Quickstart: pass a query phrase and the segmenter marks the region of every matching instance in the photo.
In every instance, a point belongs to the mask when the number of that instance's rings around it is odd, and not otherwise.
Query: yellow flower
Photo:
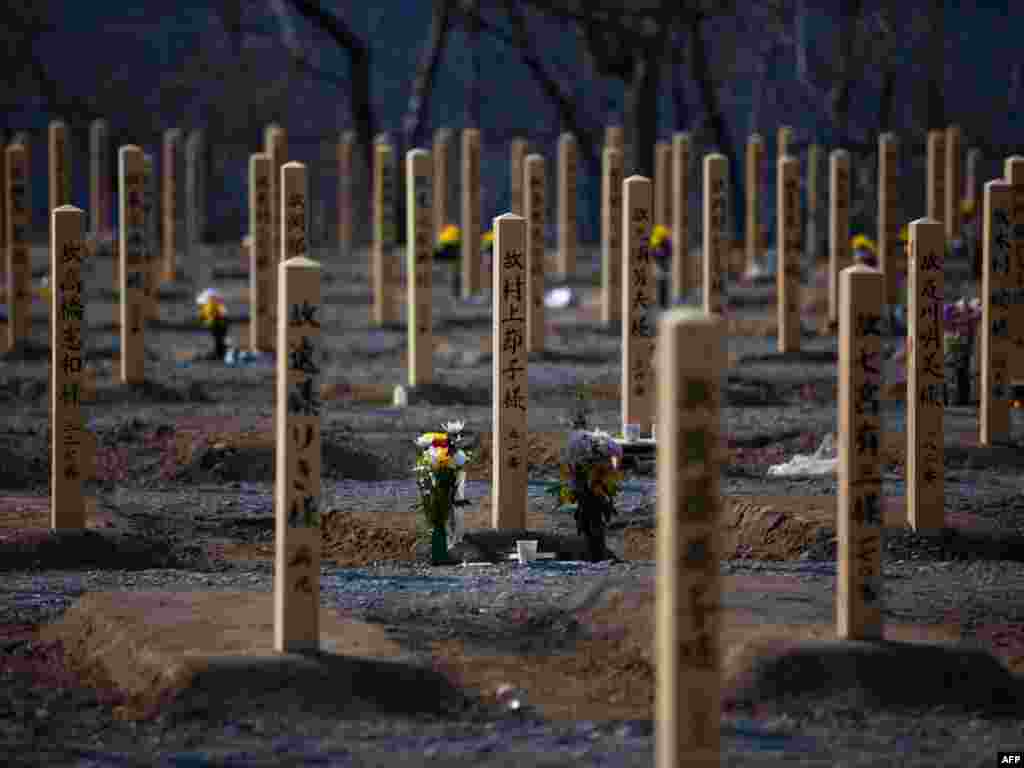
[[[961,201],[961,213],[967,218],[971,218],[974,216],[976,203],[974,199],[965,199]]]
[[[908,226],[904,225],[901,229],[899,233],[899,240],[902,242],[907,242],[909,237],[908,230]]]
[[[854,250],[861,249],[870,251],[873,254],[877,253],[876,245],[871,239],[864,235],[858,233],[852,240],[851,246]]]
[[[441,232],[439,240],[441,246],[450,245],[458,245],[461,239],[461,235],[459,227],[455,225],[447,225]]]
[[[493,246],[494,235],[493,230],[489,230],[484,232],[482,236],[482,245],[485,249]]]
[[[662,225],[655,226],[650,239],[650,248],[659,248],[664,242],[670,238],[670,232],[668,228]]]
[[[201,306],[200,313],[200,319],[204,324],[209,325],[218,320],[223,319],[226,315],[226,310],[223,304],[217,301],[208,301]]]

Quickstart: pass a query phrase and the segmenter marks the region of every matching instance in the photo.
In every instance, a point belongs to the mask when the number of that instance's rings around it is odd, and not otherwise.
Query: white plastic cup
[[[634,442],[638,440],[640,436],[640,424],[630,423],[632,424],[626,424],[624,430],[624,436],[627,442]]]
[[[526,563],[536,559],[538,545],[538,541],[534,540],[516,540],[516,546],[518,559],[522,563]]]

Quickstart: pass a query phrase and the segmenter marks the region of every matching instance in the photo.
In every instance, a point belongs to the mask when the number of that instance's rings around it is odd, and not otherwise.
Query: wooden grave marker
[[[1012,242],[1009,280],[1017,291],[1011,296],[1009,314],[1009,334],[1013,347],[1010,355],[1009,372],[1012,380],[1024,380],[1024,302],[1020,298],[1024,285],[1024,157],[1015,154],[1004,161],[1004,179],[1011,184],[1012,206]]]
[[[829,158],[829,245],[828,320],[831,325],[839,322],[839,284],[840,276],[845,269],[852,265],[852,252],[850,234],[850,202],[851,198],[850,153],[842,148],[831,151]]]
[[[439,128],[434,134],[432,155],[433,163],[433,190],[432,197],[434,216],[434,227],[432,240],[434,244],[438,243],[442,231],[448,223],[449,209],[448,204],[450,156],[450,148],[452,137],[452,131],[448,128]]]
[[[881,640],[883,636],[881,555],[883,530],[881,427],[880,399],[882,383],[881,317],[884,300],[884,276],[877,270],[864,265],[854,265],[841,270],[839,282],[839,315],[838,472],[837,511],[838,523],[836,624],[838,638],[846,640]]]
[[[431,203],[432,183],[432,159],[426,149],[412,149],[406,155],[407,233],[407,335],[408,383],[411,388],[433,380],[432,287],[433,251],[431,241],[433,218]]]
[[[945,168],[946,140],[945,131],[939,130],[931,130],[927,134],[926,217],[942,222],[945,217],[945,201],[946,187]]]
[[[577,242],[577,144],[575,136],[570,133],[564,133],[559,137],[558,146],[557,231],[558,245],[556,265],[556,275],[561,281],[575,275]]]
[[[272,200],[271,196],[271,158],[265,153],[250,154],[249,169],[249,230],[251,239],[249,280],[250,286],[250,337],[249,342],[251,350],[268,351],[273,349],[274,328],[271,323],[270,307],[276,302],[274,273],[277,271],[275,261],[272,257],[273,249],[271,239]]]
[[[778,251],[776,280],[777,290],[777,313],[778,323],[777,348],[780,353],[794,352],[800,350],[801,338],[801,269],[800,250],[803,242],[800,232],[800,159],[790,156],[785,156],[778,159],[777,210]]]
[[[689,196],[690,192],[689,171],[692,141],[689,132],[675,132],[673,136],[671,148],[672,208],[670,227],[672,248],[670,274],[670,297],[672,301],[682,300],[690,289],[690,274],[691,270],[689,249],[690,235]]]
[[[526,344],[528,333],[529,281],[527,245],[528,240],[527,219],[508,213],[493,219],[494,242],[492,360],[493,405],[492,488],[492,525],[495,530],[526,528],[528,443],[528,352]],[[533,157],[543,162],[539,155],[529,155],[526,160],[526,172],[528,180]]]
[[[5,148],[6,194],[6,257],[7,339],[8,349],[12,349],[29,335],[31,323],[31,269],[28,233],[31,223],[30,192],[30,181],[27,146],[21,143],[12,143]]]
[[[622,224],[623,154],[620,149],[606,145],[602,150],[601,227],[602,286],[601,299],[601,321],[607,328],[621,319],[622,272],[621,268],[622,246]]]
[[[819,226],[819,190],[821,151],[821,146],[812,143],[807,150],[806,191],[807,210],[806,215],[806,227],[803,250],[804,259],[812,267],[818,263],[820,255]]]
[[[945,134],[945,141],[944,174],[946,182],[944,200],[944,219],[946,236],[949,241],[961,236],[962,225],[961,220],[962,170],[961,161],[961,131],[959,126],[954,124],[947,127]]]
[[[119,263],[118,282],[120,297],[119,317],[120,327],[120,378],[122,383],[135,384],[143,382],[145,377],[145,351],[144,340],[145,318],[145,271],[148,265],[147,255],[144,205],[145,187],[144,154],[137,145],[120,146],[118,157],[119,201]]]
[[[111,183],[110,172],[111,166],[109,152],[110,143],[109,126],[106,120],[96,119],[91,122],[89,134],[89,153],[90,167],[89,178],[90,218],[89,235],[95,241],[105,239],[112,231],[111,208]]]
[[[377,143],[374,147],[374,235],[372,257],[373,298],[372,313],[373,322],[377,327],[397,322],[399,318],[396,291],[396,284],[400,282],[399,266],[395,257],[396,234],[395,207],[394,150],[388,143]]]
[[[745,160],[746,189],[745,194],[745,240],[746,266],[748,270],[761,260],[763,249],[763,241],[761,235],[760,207],[764,160],[764,141],[762,135],[754,133],[748,139]]]
[[[527,140],[522,138],[514,138],[510,145],[510,211],[515,215],[523,216],[523,165],[524,159],[529,152]]]
[[[907,519],[914,531],[937,531],[944,527],[944,478],[943,455],[944,380],[943,309],[945,235],[943,223],[926,218],[916,220],[909,225],[910,255],[908,270],[908,316],[906,424],[907,441],[905,467]]]
[[[57,208],[71,203],[71,165],[72,161],[67,126],[63,121],[51,121],[48,127],[49,199],[48,215]]]
[[[50,299],[50,473],[51,483],[50,506],[50,526],[52,530],[82,530],[87,525],[82,483],[92,475],[86,467],[84,420],[81,406],[85,385],[83,358],[83,326],[84,312],[81,269],[88,252],[83,238],[84,212],[68,204],[51,211],[50,274],[53,280]]]
[[[655,162],[654,183],[653,225],[671,228],[672,218],[672,146],[669,142],[660,141],[655,144],[654,158]]]
[[[721,381],[726,365],[726,341],[722,318],[690,307],[668,310],[659,320],[659,374],[657,386],[657,582],[655,634],[656,664],[655,725],[655,761],[658,768],[685,766],[719,766],[722,660],[720,645],[722,588],[719,563],[722,555],[720,526]]]
[[[163,222],[162,243],[163,259],[162,282],[175,280],[177,272],[177,259],[178,237],[177,225],[179,216],[177,208],[178,204],[178,181],[177,168],[181,134],[179,129],[173,128],[165,131],[163,135],[162,154],[162,212]]]
[[[900,277],[907,279],[907,258],[905,246],[899,240],[901,213],[898,188],[899,168],[899,141],[894,133],[884,133],[878,137],[878,217],[877,240],[879,269],[885,275],[886,287],[885,303],[891,305],[898,303]]]
[[[321,418],[319,353],[321,342],[321,265],[303,255],[289,258],[277,265],[279,292],[277,343],[278,348],[275,404],[276,424],[274,610],[274,645],[276,652],[287,653],[319,650],[321,515]],[[282,167],[282,193],[289,199],[305,196],[305,165],[290,162]],[[288,238],[287,253],[305,249],[305,238],[300,242],[294,235]]]
[[[545,345],[545,308],[544,303],[545,275],[546,184],[545,161],[540,154],[531,154],[526,157],[524,165],[524,217],[527,224],[525,243],[528,284],[527,290],[528,304],[526,326],[526,351],[531,354],[543,352]]]
[[[655,419],[653,362],[655,329],[652,324],[651,311],[656,298],[653,260],[649,248],[653,213],[651,180],[641,176],[630,176],[623,183],[622,346],[621,390],[622,394],[622,430],[625,435],[628,425],[637,424],[642,434],[649,435]]]
[[[704,156],[703,169],[703,228],[702,273],[701,279],[704,312],[720,314],[722,307],[723,272],[726,267],[731,243],[727,230],[728,180],[728,160],[723,154],[716,153]]]
[[[462,131],[461,157],[461,204],[462,235],[461,242],[461,280],[462,298],[467,298],[480,292],[481,272],[481,234],[480,185],[480,130],[473,128],[469,128]]]
[[[338,175],[338,209],[337,213],[338,241],[339,256],[344,260],[351,259],[353,252],[353,222],[354,160],[356,141],[356,135],[354,131],[348,131],[343,133],[339,141],[337,151]]]
[[[1010,367],[1013,345],[1010,335],[1011,298],[1020,299],[1021,289],[1015,285],[1011,259],[1013,195],[1011,185],[1003,180],[993,180],[984,185],[982,276],[981,294],[982,312],[979,357],[980,384],[979,389],[979,444],[988,446],[1009,438],[1009,403]]]

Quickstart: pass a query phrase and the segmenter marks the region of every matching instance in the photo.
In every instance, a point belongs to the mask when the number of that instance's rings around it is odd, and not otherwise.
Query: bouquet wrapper
[[[449,549],[462,541],[465,532],[464,515],[464,507],[460,505],[454,505],[450,511],[446,527],[447,533],[447,541]],[[456,494],[456,501],[462,501],[465,497],[465,489],[466,475],[464,471],[460,471],[458,475]]]

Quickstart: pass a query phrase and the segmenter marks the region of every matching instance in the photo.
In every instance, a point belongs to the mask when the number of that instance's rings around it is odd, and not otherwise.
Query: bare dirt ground
[[[182,265],[183,278],[163,288],[160,321],[147,328],[147,386],[120,386],[109,260],[100,255],[87,282],[88,363],[96,369],[96,397],[86,410],[96,441],[97,470],[87,532],[73,537],[48,534],[47,322],[43,304],[34,305],[32,343],[5,358],[0,374],[0,751],[11,765],[393,765],[395,760],[450,765],[650,765],[653,761],[654,653],[653,466],[632,467],[609,543],[623,563],[573,566],[580,550],[571,520],[553,513],[541,485],[554,475],[577,385],[586,387],[592,425],[618,430],[619,340],[596,323],[596,252],[585,248],[576,282],[581,306],[547,311],[549,350],[530,361],[530,504],[526,526],[559,561],[524,569],[501,560],[516,536],[489,536],[490,307],[449,301],[445,273],[435,275],[435,365],[440,385],[415,393],[408,408],[391,408],[389,390],[404,380],[404,329],[370,329],[365,251],[350,265],[323,251],[325,297],[323,603],[379,628],[454,686],[465,706],[391,713],[386,692],[361,716],[330,717],[283,704],[219,712],[135,706],[105,671],[44,637],[81,595],[96,590],[272,590],[273,526],[272,369],[231,367],[199,359],[213,343],[195,324],[194,295],[213,284],[227,294],[234,340],[247,337],[244,272],[237,247],[208,248]],[[794,639],[834,638],[835,478],[769,478],[767,467],[813,449],[835,428],[835,340],[808,332],[801,355],[775,355],[772,285],[734,288],[723,431],[729,458],[723,468],[723,653],[727,695],[722,727],[724,763],[988,765],[995,750],[1024,746],[1016,689],[997,702],[987,679],[960,679],[912,701],[901,694],[926,684],[928,671],[897,664],[882,684],[852,690],[828,667],[801,673],[811,681],[790,697],[782,686],[751,698],[740,685],[753,660]],[[902,524],[902,429],[893,422],[885,443],[887,638],[985,649],[1016,675],[1024,668],[1024,501],[1020,449],[974,447],[977,410],[946,409],[946,529],[934,536],[914,535]],[[455,557],[494,565],[430,567],[422,527],[410,512],[414,437],[450,418],[465,418],[482,460],[471,472],[467,538]],[[820,290],[807,299],[807,328],[820,327]],[[41,271],[47,254],[39,247],[32,262]],[[391,698],[416,698],[398,685]]]

